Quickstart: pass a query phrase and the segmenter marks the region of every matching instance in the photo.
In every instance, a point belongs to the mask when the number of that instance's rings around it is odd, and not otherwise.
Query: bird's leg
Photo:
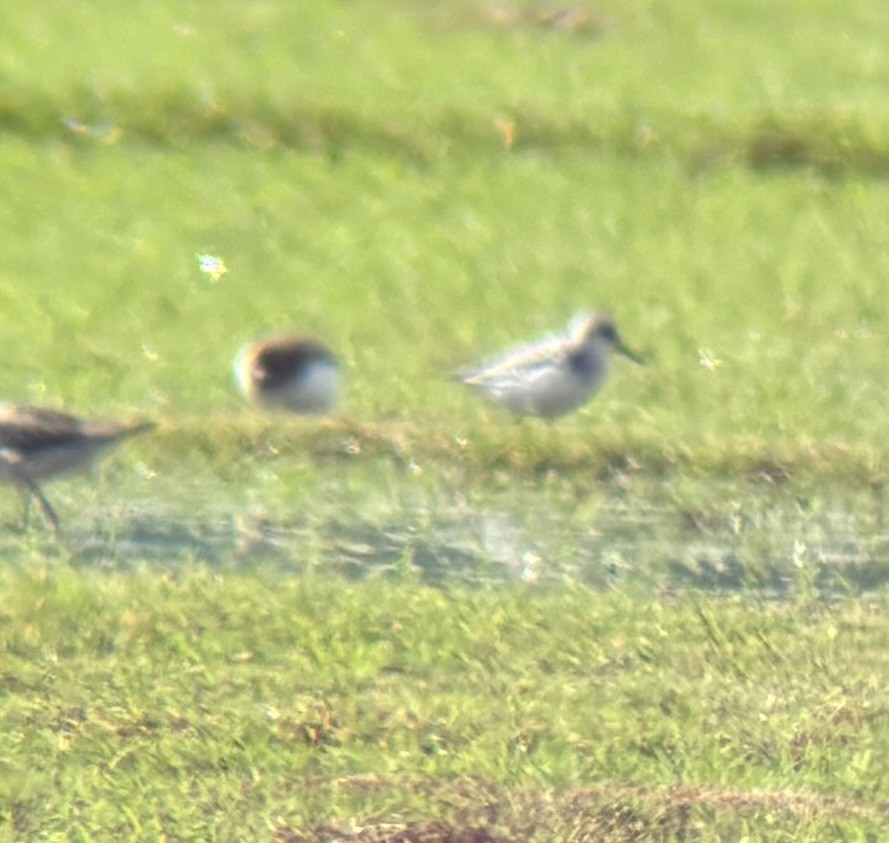
[[[41,507],[42,512],[46,521],[50,523],[56,533],[60,532],[60,526],[58,518],[52,506],[35,481],[31,478],[29,474],[17,466],[15,473],[17,478],[26,488],[31,494],[26,496],[25,509],[25,518],[24,523],[27,527],[30,511],[30,495],[36,497]]]
[[[60,524],[56,513],[53,508],[36,483],[32,482],[30,490],[37,499],[41,506],[42,513],[46,519],[51,525],[55,533],[59,533],[60,529]]]
[[[27,489],[23,489],[21,494],[22,498],[22,506],[21,529],[23,533],[27,532],[30,524],[31,500],[31,493]]]

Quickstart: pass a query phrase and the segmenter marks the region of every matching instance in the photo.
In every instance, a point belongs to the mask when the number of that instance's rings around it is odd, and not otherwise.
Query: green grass
[[[733,835],[744,829],[762,839],[822,839],[840,832],[876,835],[885,814],[887,709],[881,695],[887,637],[880,604],[784,605],[702,597],[677,603],[633,591],[599,594],[568,588],[534,596],[518,589],[440,591],[406,583],[357,585],[280,577],[263,567],[248,574],[214,574],[200,567],[164,577],[149,569],[116,576],[83,569],[8,570],[3,576],[3,743],[5,818],[12,839],[66,833],[70,836],[261,838],[286,828],[305,830],[351,816],[360,826],[388,813],[406,820],[434,809],[444,822],[479,824],[513,839],[560,839],[572,827],[592,834],[615,811],[632,811],[646,836],[676,832]]]
[[[880,184],[825,183],[784,173],[767,177],[728,170],[696,183],[674,164],[619,159],[562,161],[558,170],[503,161],[485,166],[442,165],[432,174],[376,159],[339,163],[285,154],[268,159],[211,147],[198,158],[117,147],[100,151],[36,150],[23,144],[5,150],[5,163],[18,168],[20,191],[8,193],[7,220],[13,232],[0,282],[9,328],[5,392],[87,405],[104,394],[99,410],[128,404],[161,415],[224,414],[239,408],[230,386],[229,361],[240,343],[266,330],[293,326],[326,335],[346,358],[347,390],[341,413],[352,420],[381,427],[397,423],[420,450],[439,440],[468,439],[470,457],[491,436],[516,443],[521,431],[447,382],[455,367],[562,323],[578,308],[601,304],[614,310],[629,341],[653,357],[646,368],[617,362],[613,382],[589,409],[560,425],[572,447],[598,441],[628,453],[638,450],[706,462],[766,453],[791,462],[856,460],[859,468],[884,467],[881,326],[887,314],[880,280],[888,269],[873,227],[888,209]],[[195,254],[209,250],[223,255],[232,271],[215,285],[199,274]],[[33,194],[56,199],[38,224]],[[715,371],[700,365],[703,352],[721,361]],[[578,204],[565,197],[577,188]]]
[[[12,4],[0,28],[1,395],[100,417],[147,415],[160,422],[156,434],[127,444],[94,485],[78,479],[49,487],[67,532],[58,542],[41,529],[0,535],[0,709],[3,719],[0,827],[8,839],[393,839],[621,839],[879,840],[888,822],[885,703],[886,403],[889,136],[887,18],[879,0],[659,4],[641,0],[572,5],[573,18],[551,19],[547,3],[414,2],[159,2]],[[578,310],[606,306],[648,366],[616,361],[611,381],[586,409],[555,424],[514,422],[449,381],[456,368],[563,325]],[[247,411],[231,386],[230,363],[239,345],[268,331],[295,329],[325,337],[344,361],[344,400],[330,420],[263,419]],[[230,271],[216,283],[199,271],[197,254],[220,255]]]
[[[883,474],[881,327],[888,316],[881,281],[888,269],[878,225],[888,209],[881,179],[885,106],[866,96],[879,74],[877,13],[806,15],[785,7],[783,25],[765,7],[708,8],[668,15],[646,5],[601,11],[611,22],[597,40],[526,24],[500,25],[468,4],[381,12],[368,2],[341,7],[319,3],[309,12],[279,4],[221,6],[210,20],[200,8],[167,4],[94,8],[17,10],[19,26],[8,28],[3,112],[12,131],[0,146],[8,242],[0,284],[8,324],[6,394],[112,409],[126,404],[178,419],[235,410],[227,369],[235,347],[263,330],[293,327],[317,331],[342,352],[350,382],[342,413],[416,449],[455,458],[440,442],[467,439],[464,457],[484,464],[490,434],[524,457],[514,429],[445,382],[453,368],[565,322],[576,309],[600,305],[613,309],[630,342],[653,355],[649,368],[616,367],[615,383],[588,411],[565,423],[568,461],[581,462],[590,443],[637,457],[739,468],[766,456],[790,465]],[[232,271],[216,286],[196,271],[199,251],[220,254]],[[515,143],[507,149],[501,121],[514,121]],[[551,439],[526,462],[546,462]],[[714,371],[700,365],[706,355],[721,362]],[[739,62],[715,60],[730,49]]]

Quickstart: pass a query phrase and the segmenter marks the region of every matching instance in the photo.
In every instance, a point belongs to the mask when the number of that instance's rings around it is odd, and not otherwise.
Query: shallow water
[[[247,570],[256,565],[273,565],[285,575],[330,575],[359,580],[372,577],[413,578],[432,584],[481,587],[512,581],[536,588],[567,584],[598,588],[633,582],[657,590],[757,591],[770,598],[791,598],[801,593],[830,597],[869,592],[889,584],[889,540],[882,489],[867,487],[803,487],[789,482],[737,481],[620,475],[592,480],[551,476],[525,478],[493,477],[481,487],[450,478],[431,480],[408,470],[376,473],[329,471],[294,499],[272,479],[249,490],[219,484],[212,499],[178,487],[107,507],[107,488],[69,522],[59,542],[39,527],[27,534],[7,530],[0,539],[0,557],[22,558],[24,547],[39,545],[45,555],[68,559],[69,563],[121,570],[148,564],[172,569],[190,562],[231,570]],[[73,501],[79,492],[72,482],[66,492]]]

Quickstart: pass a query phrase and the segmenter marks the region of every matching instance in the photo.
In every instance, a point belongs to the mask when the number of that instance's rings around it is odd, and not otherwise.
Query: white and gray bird
[[[0,481],[17,486],[25,496],[26,504],[23,522],[27,523],[28,507],[31,495],[37,498],[46,519],[57,531],[59,527],[58,516],[41,489],[39,482],[63,474],[88,470],[109,449],[124,439],[152,428],[154,423],[146,421],[120,422],[105,422],[87,421],[60,411],[9,402],[0,402]]]
[[[322,342],[314,338],[297,335],[283,335],[265,338],[247,345],[238,352],[234,362],[234,372],[236,383],[249,402],[259,408],[269,410],[283,410],[299,414],[321,414],[330,411],[336,403],[339,386],[339,364],[333,352]]]
[[[625,346],[610,316],[601,311],[578,315],[572,320],[565,333],[551,336],[513,350],[459,376],[462,382],[478,390],[492,402],[519,416],[536,416],[551,420],[576,410],[597,392],[607,378],[610,353],[617,352],[638,363],[643,361]]]

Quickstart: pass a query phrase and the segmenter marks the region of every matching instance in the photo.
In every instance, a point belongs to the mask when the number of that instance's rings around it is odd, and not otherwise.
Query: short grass
[[[752,604],[746,599],[666,599],[629,590],[598,593],[569,588],[530,595],[525,589],[440,590],[405,581],[351,584],[314,578],[284,579],[268,568],[224,576],[200,567],[160,576],[150,568],[121,575],[62,568],[27,569],[23,566],[2,574],[4,819],[9,839],[67,835],[74,838],[327,839],[338,824],[372,828],[388,816],[391,833],[433,816],[444,827],[483,829],[493,839],[529,840],[680,837],[818,840],[829,838],[874,839],[885,826],[889,716],[883,696],[888,638],[882,603]]]
[[[7,8],[0,31],[0,303],[3,312],[1,394],[96,416],[151,415],[158,433],[127,445],[95,487],[78,480],[50,488],[68,530],[59,543],[38,529],[0,540],[0,706],[4,744],[0,810],[7,839],[551,840],[558,839],[880,839],[887,827],[885,565],[887,255],[889,19],[880,1],[631,3],[313,2],[48,2]],[[587,408],[555,425],[513,422],[448,380],[455,369],[559,326],[588,307],[607,307],[647,366],[616,361],[611,381]],[[305,422],[251,416],[232,389],[229,367],[237,347],[264,332],[291,329],[320,334],[342,355],[346,390],[334,418]],[[199,271],[198,253],[220,256],[230,271],[216,282]]]
[[[200,6],[142,3],[135,18],[127,5],[19,8],[6,32],[0,118],[10,130],[0,146],[6,239],[0,286],[5,315],[3,392],[111,412],[128,406],[227,435],[219,416],[240,409],[231,392],[228,364],[238,344],[266,330],[292,328],[321,333],[343,354],[349,379],[342,414],[389,444],[485,464],[492,440],[508,443],[515,462],[546,462],[552,448],[568,449],[562,462],[581,462],[590,448],[733,469],[769,455],[790,465],[882,474],[885,462],[882,327],[888,316],[882,281],[889,270],[881,229],[889,198],[881,177],[886,109],[874,86],[881,73],[879,13],[786,4],[779,22],[765,6],[693,5],[683,14],[644,4],[591,10],[608,22],[597,36],[540,25],[546,7],[517,5],[506,19],[468,3],[380,10],[373,4],[221,5],[210,20]],[[524,434],[446,382],[454,368],[563,324],[577,309],[611,308],[629,342],[652,357],[646,368],[617,365],[613,384],[588,410],[563,424],[563,437]],[[196,253],[220,254],[231,270],[217,285],[198,272]]]

